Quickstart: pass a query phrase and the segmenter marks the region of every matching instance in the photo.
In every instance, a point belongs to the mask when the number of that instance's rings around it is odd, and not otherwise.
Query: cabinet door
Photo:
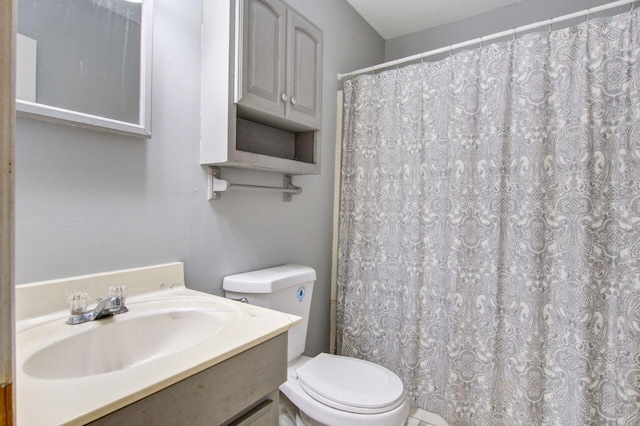
[[[322,86],[322,31],[295,11],[289,9],[287,23],[287,92],[289,99],[285,112],[285,118],[315,129],[321,128]]]
[[[278,0],[242,0],[242,28],[240,32],[242,36],[242,51],[241,62],[238,67],[240,71],[239,85],[236,102],[269,114],[284,116],[285,102],[281,97],[285,93],[286,35],[286,6]]]

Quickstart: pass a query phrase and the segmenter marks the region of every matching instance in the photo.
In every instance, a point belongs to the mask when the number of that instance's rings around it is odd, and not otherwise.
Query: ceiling
[[[366,21],[386,40],[407,34],[481,14],[500,7],[519,2],[524,0],[347,0]]]

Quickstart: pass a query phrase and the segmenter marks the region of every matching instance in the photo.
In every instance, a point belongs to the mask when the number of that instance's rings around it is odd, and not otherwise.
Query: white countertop
[[[20,426],[70,424],[84,424],[132,403],[287,331],[290,327],[302,321],[299,317],[233,301],[219,297],[187,289],[179,282],[167,287],[164,282],[155,288],[170,287],[162,290],[139,292],[128,299],[126,304],[130,312],[109,318],[73,326],[64,323],[69,314],[65,311],[46,312],[43,316],[22,316],[16,322],[16,356],[17,421]],[[128,315],[134,316],[169,308],[185,310],[192,309],[204,309],[217,312],[224,318],[224,327],[213,336],[206,338],[187,348],[172,348],[171,353],[128,368],[90,376],[60,379],[43,379],[26,374],[21,368],[24,362],[30,355],[47,346],[93,327],[107,326],[114,322],[127,320]],[[118,351],[118,343],[113,341],[108,350]],[[17,294],[18,304],[28,302],[20,299],[18,285]],[[118,271],[118,278],[122,284],[122,271]],[[37,294],[32,287],[29,295]],[[91,356],[91,350],[87,347],[87,356]]]

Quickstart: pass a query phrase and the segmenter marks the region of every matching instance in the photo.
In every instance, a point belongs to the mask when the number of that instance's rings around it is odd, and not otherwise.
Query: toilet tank
[[[292,361],[302,355],[305,348],[309,314],[314,282],[317,274],[313,268],[306,266],[289,264],[280,266],[243,273],[225,277],[223,281],[223,287],[226,297],[236,299],[247,298],[248,303],[302,317],[302,323],[295,326],[288,331],[288,361]]]

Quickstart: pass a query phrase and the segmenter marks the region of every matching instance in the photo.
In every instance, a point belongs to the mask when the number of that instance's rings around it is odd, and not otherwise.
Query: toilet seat
[[[309,392],[302,388],[297,372],[306,364],[314,360],[311,358],[303,356],[289,363],[288,368],[288,380],[279,387],[282,395],[281,404],[288,400],[298,409],[320,424],[334,426],[402,426],[409,415],[409,402],[403,395],[394,409],[392,404],[384,412],[367,414],[355,413],[332,407],[311,396]]]
[[[352,413],[367,414],[375,414],[390,411],[402,404],[405,398],[402,382],[393,372],[379,365],[363,360],[322,353],[309,361],[296,370],[297,378],[302,389],[315,400],[335,409]]]

